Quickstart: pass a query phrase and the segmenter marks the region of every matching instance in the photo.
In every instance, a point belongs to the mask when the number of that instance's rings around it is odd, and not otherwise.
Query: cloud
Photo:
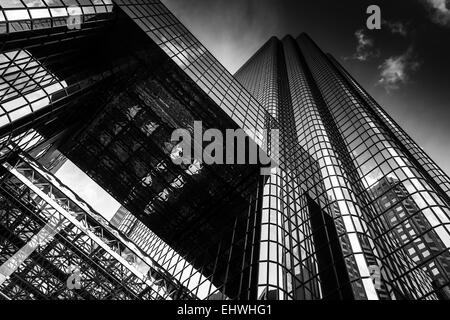
[[[378,57],[379,55],[379,51],[374,49],[374,40],[370,38],[365,34],[363,29],[358,29],[354,34],[358,42],[356,49],[356,51],[351,57],[347,57],[344,59],[355,59],[361,61],[366,61],[371,58],[374,57]]]
[[[429,7],[432,16],[431,17],[434,22],[440,25],[450,27],[450,1],[446,0],[423,0],[425,4]]]
[[[388,93],[389,91],[400,89],[400,85],[404,84],[408,82],[410,78],[410,74],[415,71],[420,67],[420,63],[417,59],[411,46],[404,54],[397,56],[390,57],[383,62],[378,68],[380,71],[380,79],[378,80],[378,84],[384,87]]]
[[[401,22],[392,22],[387,20],[383,20],[382,23],[389,28],[389,31],[394,34],[398,34],[403,36],[407,36],[408,30],[407,32],[407,28],[405,24]]]

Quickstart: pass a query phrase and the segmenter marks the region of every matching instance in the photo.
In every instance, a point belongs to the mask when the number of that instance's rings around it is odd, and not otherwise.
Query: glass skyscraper
[[[0,247],[0,290],[2,298],[193,299],[280,299],[284,300],[403,299],[450,299],[450,179],[330,54],[325,54],[305,33],[297,37],[271,38],[232,76],[159,0],[10,0],[0,5],[0,151],[2,167],[0,182],[0,220],[2,228]],[[278,166],[263,177],[260,164],[205,164],[193,157],[190,164],[177,165],[172,161],[182,156],[179,143],[170,139],[172,131],[182,127],[194,133],[193,121],[202,121],[204,129],[244,129],[251,142],[274,158],[272,143],[279,145]],[[109,226],[101,220],[51,174],[67,157],[123,205]],[[72,275],[66,262],[81,268],[81,290],[65,286],[65,279]],[[96,244],[79,250],[72,245],[81,237]],[[48,232],[48,217],[55,218],[55,209],[62,222]],[[42,246],[26,245],[44,233],[47,239]],[[100,291],[92,269],[107,279]],[[104,256],[100,261],[94,253],[99,247]],[[280,140],[272,139],[276,129]]]
[[[379,298],[404,298],[408,299],[448,297],[448,262],[448,178],[412,140],[355,81],[331,55],[325,55],[307,35],[303,34],[296,39],[288,36],[281,41],[272,37],[234,76],[286,127],[286,135],[291,136],[313,159],[316,164],[314,176],[319,176],[321,189],[317,194],[306,187],[307,194],[319,204],[336,229],[355,299],[375,295]],[[381,282],[373,289],[363,275],[380,270]],[[269,248],[268,256],[275,255]]]

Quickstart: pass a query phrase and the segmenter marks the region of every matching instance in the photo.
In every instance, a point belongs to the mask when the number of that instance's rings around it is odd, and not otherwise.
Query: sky
[[[116,200],[105,191],[95,182],[80,169],[69,160],[68,159],[55,174],[62,182],[68,186],[79,196],[96,210],[100,214],[107,219],[111,219],[115,212],[119,209],[120,205]]]
[[[287,34],[296,36],[303,32],[308,33],[324,51],[332,54],[400,125],[431,157],[450,176],[450,128],[449,124],[450,112],[450,0],[397,0],[375,1],[353,0],[161,0],[232,74],[260,48],[272,35],[281,38]],[[366,12],[367,7],[373,4],[381,8],[382,30],[367,30],[366,21],[369,16]]]

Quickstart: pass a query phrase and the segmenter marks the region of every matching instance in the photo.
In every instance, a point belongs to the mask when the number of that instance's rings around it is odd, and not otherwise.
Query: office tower
[[[320,177],[324,188],[315,200],[322,197],[327,199],[324,217],[332,220],[339,239],[348,271],[360,274],[380,269],[381,283],[376,291],[379,298],[427,298],[434,299],[448,291],[448,203],[448,178],[412,140],[355,81],[331,55],[325,55],[307,35],[303,34],[296,39],[288,36],[281,41],[273,37],[234,75],[266,108],[288,127],[286,134],[291,135],[318,164],[316,175]],[[356,263],[350,262],[353,256]]]
[[[23,180],[24,167],[34,163],[29,157],[56,150],[75,164],[115,198],[129,212],[130,222],[126,234],[113,228],[110,232],[134,252],[126,258],[133,262],[137,254],[150,264],[135,267],[163,285],[147,292],[166,292],[162,295],[133,293],[136,298],[265,299],[307,300],[312,299],[445,299],[448,295],[449,204],[450,180],[434,163],[331,56],[323,53],[308,36],[271,38],[233,77],[160,1],[82,1],[78,16],[70,16],[67,7],[76,3],[44,1],[26,7],[23,2],[12,2],[0,9],[1,42],[0,71],[2,75],[0,129],[2,172],[2,198],[9,207],[22,200],[17,179],[36,192],[41,185],[33,179]],[[184,128],[194,135],[194,121],[202,121],[204,129],[244,129],[249,137],[248,145],[256,145],[278,163],[267,175],[261,175],[261,164],[206,164],[194,157],[189,164],[174,164],[183,154],[178,142],[170,139],[174,129]],[[394,197],[379,200],[394,188],[400,189],[398,199],[408,199],[410,208],[395,222],[391,223]],[[11,278],[9,287],[0,287],[2,294],[9,296],[23,277]],[[20,286],[24,293],[40,291],[39,286]],[[387,189],[376,189],[384,181],[397,181]],[[41,168],[40,175],[51,180],[52,174]],[[83,270],[92,270],[93,264],[87,263]],[[45,276],[36,275],[40,282],[47,281]],[[51,291],[39,294],[56,297]],[[75,260],[82,253],[72,252]],[[2,245],[12,243],[8,237]]]

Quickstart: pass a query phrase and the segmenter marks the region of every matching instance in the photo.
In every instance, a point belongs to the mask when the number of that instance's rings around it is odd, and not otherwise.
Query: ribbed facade
[[[442,171],[356,82],[331,55],[325,55],[307,35],[303,34],[296,39],[288,36],[281,40],[271,39],[234,75],[264,106],[273,110],[273,105],[268,105],[270,89],[261,94],[262,82],[278,78],[278,104],[273,114],[290,113],[292,117],[280,121],[288,127],[284,134],[292,136],[315,161],[318,167],[314,174],[319,178],[324,188],[317,194],[305,189],[334,221],[353,292],[354,298],[434,299],[448,297],[449,255],[449,219],[448,178]],[[375,288],[368,277],[377,267],[381,270],[381,285]],[[397,181],[390,187],[385,187],[386,181]],[[282,93],[283,82],[288,82],[288,88]],[[269,250],[268,256],[275,256]]]

